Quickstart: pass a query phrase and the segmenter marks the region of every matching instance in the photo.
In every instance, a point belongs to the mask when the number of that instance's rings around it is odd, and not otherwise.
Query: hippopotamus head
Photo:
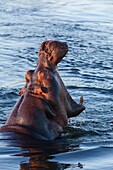
[[[50,68],[51,64],[53,67],[53,65],[55,66],[61,61],[68,51],[68,47],[66,43],[64,42],[55,41],[49,40],[51,41],[46,41],[42,43],[40,49],[38,57],[38,64],[40,64],[40,63],[46,66],[48,65]]]
[[[40,49],[38,57],[38,62],[37,66],[35,70],[31,70],[27,71],[25,76],[26,78],[26,83],[24,87],[20,90],[19,94],[23,95],[22,94],[24,93],[25,89],[28,89],[34,93],[39,95],[40,94],[42,95],[43,92],[46,91],[44,87],[41,85],[46,84],[46,86],[49,86],[50,84],[50,80],[51,74],[48,70],[52,71],[53,73],[53,75],[57,67],[57,65],[62,59],[66,54],[68,51],[68,45],[64,42],[62,42],[50,40],[42,43]],[[28,85],[29,83],[29,87]]]

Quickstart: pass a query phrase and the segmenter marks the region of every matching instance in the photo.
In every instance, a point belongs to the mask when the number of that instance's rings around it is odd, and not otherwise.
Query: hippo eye
[[[48,93],[48,89],[47,88],[42,86],[41,89],[44,93]]]

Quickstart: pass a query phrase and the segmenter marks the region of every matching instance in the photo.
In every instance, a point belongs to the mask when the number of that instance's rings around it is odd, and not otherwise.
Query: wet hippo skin
[[[57,41],[46,41],[41,44],[39,53],[38,58],[37,66],[35,70],[30,70],[26,72],[26,82],[25,86],[21,89],[19,93],[21,96],[19,100],[14,107],[7,120],[4,126],[0,127],[0,132],[13,132],[25,134],[32,136],[36,138],[40,138],[48,140],[52,140],[60,136],[61,132],[63,131],[63,127],[67,125],[68,118],[76,116],[80,114],[85,108],[83,105],[83,98],[81,97],[79,105],[74,101],[68,92],[58,72],[57,64],[61,61],[68,51],[68,47],[66,43]]]

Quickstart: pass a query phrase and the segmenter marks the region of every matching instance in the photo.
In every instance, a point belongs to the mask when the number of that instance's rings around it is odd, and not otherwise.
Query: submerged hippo
[[[82,112],[86,108],[82,105],[83,101],[82,97],[79,104],[76,103],[69,94],[58,72],[57,64],[61,61],[68,51],[68,47],[66,43],[62,42],[54,41],[46,41],[42,43],[39,53],[37,66],[35,70],[31,70],[27,71],[26,76],[26,83],[19,93],[21,96],[19,100],[14,107],[7,120],[5,125],[0,129],[1,132],[13,132],[25,134],[38,138],[52,140],[60,136],[61,132],[63,131],[63,127],[67,124],[68,118],[76,116]]]

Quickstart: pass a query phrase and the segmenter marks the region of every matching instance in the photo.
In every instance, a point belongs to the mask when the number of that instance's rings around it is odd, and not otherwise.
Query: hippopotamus
[[[20,133],[32,136],[36,138],[39,138],[48,140],[52,140],[60,136],[62,132],[64,127],[68,124],[68,118],[76,116],[80,114],[85,108],[83,105],[83,99],[81,96],[79,104],[74,101],[68,92],[58,72],[58,66],[57,68],[58,63],[62,60],[68,51],[68,47],[66,43],[62,42],[49,40],[42,43],[39,52],[37,65],[35,70],[30,70],[26,72],[26,82],[25,86],[21,89],[19,93],[21,96],[19,100],[15,105],[6,122],[5,125],[0,128],[0,132],[11,132]]]

